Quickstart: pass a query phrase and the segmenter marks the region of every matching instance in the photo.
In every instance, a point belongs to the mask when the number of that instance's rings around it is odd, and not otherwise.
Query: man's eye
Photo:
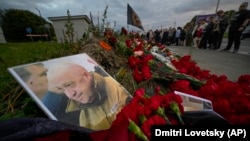
[[[70,84],[66,84],[65,87],[70,87],[72,85]]]
[[[45,71],[44,73],[41,73],[40,76],[46,76],[47,75]]]
[[[55,88],[58,90],[55,90],[59,93],[62,93],[63,91],[63,89],[61,88]]]
[[[65,84],[64,87],[70,87],[70,88],[74,87],[75,83],[73,82],[71,83]]]

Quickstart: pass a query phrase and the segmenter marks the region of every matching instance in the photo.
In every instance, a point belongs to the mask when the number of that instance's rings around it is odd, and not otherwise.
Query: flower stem
[[[166,120],[167,124],[171,125],[172,124],[169,120],[165,113],[165,112],[164,108],[160,107],[159,107],[156,112],[158,114],[164,118]]]
[[[171,102],[170,104],[170,108],[177,116],[181,124],[184,125],[184,122],[181,117],[181,113],[178,105],[176,102]]]
[[[133,120],[129,120],[129,126],[128,127],[129,131],[133,132],[136,136],[137,137],[142,140],[145,141],[149,141],[149,139],[147,137],[140,128],[140,127],[136,125],[136,124]]]

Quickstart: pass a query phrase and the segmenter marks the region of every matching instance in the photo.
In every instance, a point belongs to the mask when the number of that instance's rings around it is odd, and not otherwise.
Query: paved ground
[[[240,75],[249,74],[250,74],[250,40],[246,40],[242,41],[241,46],[239,53],[232,53],[233,48],[229,51],[224,52],[224,51],[217,50],[201,49],[197,49],[193,47],[175,46],[168,46],[168,48],[174,52],[175,52],[180,55],[190,55],[191,57],[198,65],[202,69],[210,70],[211,73],[214,74],[220,75],[225,74],[228,78],[229,80],[236,81]],[[225,40],[227,39],[223,40],[222,48],[225,48],[227,40]]]

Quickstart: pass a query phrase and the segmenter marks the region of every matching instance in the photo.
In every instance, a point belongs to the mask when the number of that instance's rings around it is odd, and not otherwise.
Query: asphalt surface
[[[197,49],[193,47],[179,46],[167,46],[171,51],[178,54],[182,56],[185,55],[190,55],[192,60],[196,62],[198,66],[202,69],[209,70],[211,74],[222,75],[226,75],[229,80],[233,81],[237,81],[238,77],[242,75],[249,74],[250,76],[250,39],[245,39],[241,41],[241,44],[240,49],[238,53],[232,53],[233,49],[233,46],[230,51],[213,50],[207,49]],[[227,39],[224,39],[222,44],[221,49],[225,48],[227,44]]]

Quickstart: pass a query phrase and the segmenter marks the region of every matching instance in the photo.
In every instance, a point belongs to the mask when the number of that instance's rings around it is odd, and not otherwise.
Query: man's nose
[[[65,94],[70,98],[74,98],[76,95],[76,91],[75,90],[70,88],[66,88],[65,90]]]

